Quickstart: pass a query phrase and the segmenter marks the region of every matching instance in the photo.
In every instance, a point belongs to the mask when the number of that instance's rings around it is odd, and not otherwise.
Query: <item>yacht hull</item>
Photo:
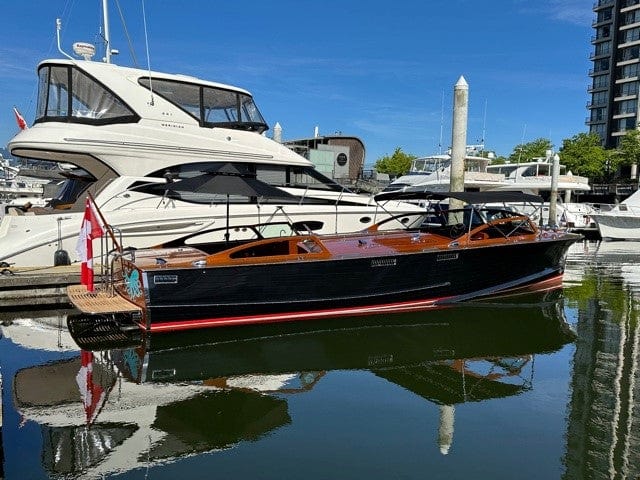
[[[592,215],[596,222],[602,239],[623,240],[640,240],[640,216],[605,214],[596,214]]]
[[[563,239],[474,248],[458,248],[387,257],[361,257],[312,262],[299,262],[190,269],[166,269],[143,272],[144,295],[147,305],[145,327],[152,331],[172,331],[193,328],[305,320],[351,315],[398,312],[436,308],[445,304],[479,297],[509,293],[528,288],[547,289],[560,287],[566,251],[578,236],[568,236]]]

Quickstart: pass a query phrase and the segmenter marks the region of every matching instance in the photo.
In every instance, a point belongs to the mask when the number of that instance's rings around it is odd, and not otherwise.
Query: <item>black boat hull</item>
[[[565,236],[560,238],[473,248],[452,248],[399,255],[371,257],[363,256],[317,261],[305,261],[197,268],[146,270],[142,272],[142,288],[138,295],[144,295],[146,310],[144,321],[147,329],[154,331],[170,331],[193,328],[255,323],[265,323],[436,308],[447,303],[500,294],[526,288],[551,288],[560,286],[567,249],[579,237]]]

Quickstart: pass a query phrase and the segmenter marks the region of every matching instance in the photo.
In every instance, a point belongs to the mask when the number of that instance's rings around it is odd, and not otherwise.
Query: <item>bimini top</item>
[[[374,198],[377,202],[389,200],[441,200],[451,198],[463,201],[469,204],[480,204],[504,202],[518,202],[543,203],[542,196],[516,191],[494,191],[472,192],[435,192],[413,189],[408,190],[390,191],[377,194]]]

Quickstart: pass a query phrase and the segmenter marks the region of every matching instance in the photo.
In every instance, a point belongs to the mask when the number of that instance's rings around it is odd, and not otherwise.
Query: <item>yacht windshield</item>
[[[251,96],[245,93],[216,87],[205,86],[172,80],[141,78],[138,82],[145,87],[151,89],[165,99],[188,113],[198,120],[203,127],[220,127],[253,131],[261,133],[268,129],[266,122],[260,113]]]
[[[427,157],[422,158],[418,158],[413,160],[410,170],[410,174],[429,174],[434,172],[439,169],[443,168],[447,168],[450,164],[450,159]]]
[[[131,122],[137,122],[139,118],[123,101],[98,82],[73,66],[51,65],[43,65],[39,70],[39,86],[36,122],[47,121],[61,121],[100,124]]]

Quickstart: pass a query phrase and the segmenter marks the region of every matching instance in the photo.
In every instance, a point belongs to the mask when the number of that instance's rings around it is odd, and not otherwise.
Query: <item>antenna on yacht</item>
[[[74,60],[75,59],[62,50],[61,45],[60,33],[61,29],[61,19],[57,17],[56,21],[56,25],[57,45],[58,49],[61,54],[68,58],[72,60]]]
[[[95,53],[95,46],[89,43],[81,42],[77,42],[73,44],[73,50],[76,55],[81,57],[85,60],[90,61]],[[60,53],[71,60],[75,60],[74,58],[62,50],[61,45],[60,30],[61,32],[61,19],[57,17],[56,22],[57,45]]]
[[[154,101],[152,81],[151,74],[150,60],[149,49],[148,35],[146,17],[145,5],[144,0],[141,1],[142,6],[143,20],[145,36],[145,43],[147,60],[149,77],[149,86],[151,97],[149,105],[154,106]]]
[[[524,140],[526,132],[526,122],[523,127],[523,132],[521,142],[521,146],[519,150],[517,163],[520,163],[522,152],[522,145],[524,145]]]
[[[104,63],[111,63],[111,51],[110,36],[108,16],[108,11],[107,0],[103,0],[102,5],[103,3],[103,26],[104,30],[105,52],[105,56]]]
[[[103,14],[103,25],[104,33],[103,38],[105,46],[105,56],[102,60],[106,63],[111,63],[111,56],[119,54],[119,50],[111,48],[111,43],[109,25],[108,9],[107,0],[103,0],[102,4]]]

